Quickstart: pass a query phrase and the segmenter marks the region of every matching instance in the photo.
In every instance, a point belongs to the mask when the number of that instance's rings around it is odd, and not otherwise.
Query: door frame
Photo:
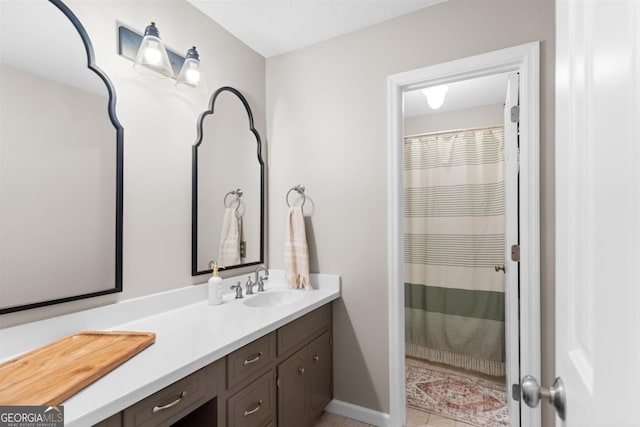
[[[520,337],[515,336],[515,341],[520,343],[520,375],[530,374],[540,379],[540,265],[539,150],[539,42],[529,43],[392,75],[387,78],[388,204],[388,259],[389,341],[390,427],[401,427],[405,425],[405,360],[404,339],[405,335],[403,286],[397,285],[404,283],[403,202],[403,92],[499,73],[516,71],[520,73],[520,177],[519,182],[520,286]],[[540,410],[521,405],[521,427],[540,427]],[[507,331],[507,342],[514,342],[512,334],[518,331]]]

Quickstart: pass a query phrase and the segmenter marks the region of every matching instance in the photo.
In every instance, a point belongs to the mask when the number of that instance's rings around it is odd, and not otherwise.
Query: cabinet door
[[[326,332],[308,345],[307,375],[307,384],[309,408],[309,425],[313,425],[331,399],[332,397],[332,381],[331,348],[330,336],[329,332]]]
[[[280,364],[277,369],[278,379],[278,427],[299,427],[307,425],[307,404],[306,381],[307,374],[306,369],[306,356],[307,348],[305,347]]]

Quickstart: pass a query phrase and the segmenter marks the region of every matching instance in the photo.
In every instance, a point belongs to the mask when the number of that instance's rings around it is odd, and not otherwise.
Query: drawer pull
[[[313,357],[313,361],[315,362],[319,361],[319,357],[320,358],[318,355],[314,355]]]
[[[300,374],[304,374],[305,370],[304,367],[302,367],[298,368],[299,375]]]
[[[263,402],[262,400],[259,400],[259,402],[257,402],[257,406],[253,409],[248,411],[244,411],[244,415],[245,417],[249,415],[253,414],[260,410],[261,406]]]
[[[245,359],[243,363],[244,366],[246,366],[254,363],[258,361],[261,357],[263,353],[260,351],[254,358],[250,359]]]
[[[181,402],[183,398],[187,395],[187,391],[183,391],[177,399],[165,405],[156,405],[152,410],[153,414],[170,408],[175,406]]]

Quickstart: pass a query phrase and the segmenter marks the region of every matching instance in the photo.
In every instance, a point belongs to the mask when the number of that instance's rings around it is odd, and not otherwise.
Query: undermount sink
[[[246,300],[244,304],[251,307],[260,307],[260,308],[281,306],[293,303],[303,298],[303,291],[299,290],[284,290],[280,291],[266,291],[265,293],[261,293]]]

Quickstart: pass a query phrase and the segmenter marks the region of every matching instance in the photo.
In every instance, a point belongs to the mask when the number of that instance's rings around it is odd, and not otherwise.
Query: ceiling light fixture
[[[444,99],[449,87],[448,85],[441,85],[428,88],[426,88],[422,91],[426,98],[429,105],[432,109],[439,109],[443,105]]]

